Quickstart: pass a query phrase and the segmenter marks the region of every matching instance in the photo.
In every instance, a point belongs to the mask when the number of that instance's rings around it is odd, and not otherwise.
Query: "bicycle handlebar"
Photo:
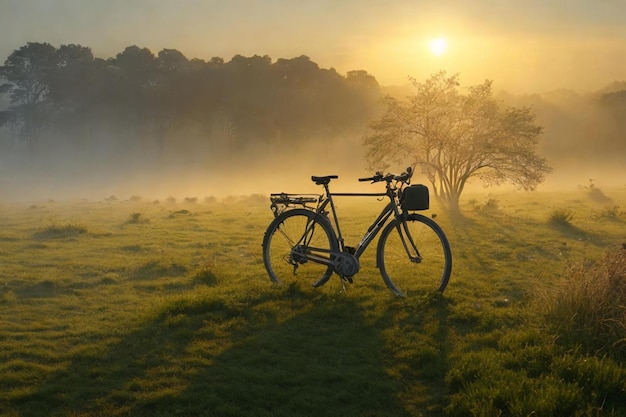
[[[373,177],[364,178],[360,178],[357,180],[361,182],[372,181],[372,183],[378,182],[382,180],[384,178],[381,172],[377,171]]]
[[[392,181],[399,181],[403,182],[408,183],[408,182],[412,176],[413,171],[410,165],[406,170],[406,171],[399,175],[391,174],[384,175],[379,171],[376,172],[374,176],[365,178],[359,178],[358,181],[363,182],[370,181],[374,183],[382,181],[386,181],[388,184]]]
[[[393,178],[395,179],[395,180],[407,183],[411,179],[412,175],[413,172],[411,166],[407,167],[406,171],[399,175]]]

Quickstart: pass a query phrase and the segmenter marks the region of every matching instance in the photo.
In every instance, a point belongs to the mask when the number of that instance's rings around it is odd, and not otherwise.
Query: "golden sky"
[[[235,55],[269,55],[273,60],[305,55],[324,68],[334,68],[342,74],[355,69],[363,69],[375,76],[382,85],[404,85],[410,76],[421,81],[440,69],[460,74],[463,85],[493,79],[496,87],[516,93],[531,93],[567,88],[583,92],[596,90],[613,81],[626,79],[626,0],[315,0],[0,0],[0,61],[28,42],[48,42],[56,46],[73,43],[90,47],[96,57],[109,58],[131,45],[150,48],[154,54],[165,48],[177,49],[190,58],[209,59],[216,56],[229,60]],[[448,44],[444,54],[437,56],[427,46],[433,38],[444,38]]]

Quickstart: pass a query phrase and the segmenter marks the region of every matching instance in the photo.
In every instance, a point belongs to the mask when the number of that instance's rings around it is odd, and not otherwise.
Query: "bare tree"
[[[504,108],[493,98],[491,81],[470,87],[465,95],[461,93],[457,74],[449,77],[445,72],[438,72],[423,83],[412,80],[417,92],[406,103],[390,97],[386,98],[386,110],[380,119],[373,121],[370,126],[372,133],[363,140],[368,150],[367,157],[372,168],[384,169],[391,164],[410,164],[420,168],[430,181],[435,196],[452,212],[459,213],[459,199],[470,178],[477,178],[487,185],[495,185],[510,182],[526,190],[532,190],[545,179],[545,175],[552,171],[545,159],[536,154],[535,149],[543,129],[536,124],[536,117],[529,108]]]

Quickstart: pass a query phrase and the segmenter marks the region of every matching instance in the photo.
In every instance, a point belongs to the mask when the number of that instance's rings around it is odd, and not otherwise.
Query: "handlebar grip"
[[[409,179],[410,178],[410,174],[405,172],[399,175],[394,176],[394,180],[401,181],[403,182]]]
[[[385,178],[383,176],[380,172],[376,172],[374,176],[365,178],[359,178],[358,181],[363,182],[370,181],[373,183],[381,181]]]
[[[408,182],[412,176],[413,171],[412,167],[409,166],[406,170],[406,171],[394,177],[395,180],[409,183]]]

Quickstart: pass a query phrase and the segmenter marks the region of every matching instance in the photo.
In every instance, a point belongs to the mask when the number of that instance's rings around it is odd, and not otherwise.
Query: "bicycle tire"
[[[331,224],[325,217],[312,211],[304,209],[292,209],[277,216],[268,227],[263,240],[263,260],[270,279],[276,284],[280,285],[295,282],[310,282],[315,287],[321,286],[328,281],[333,271],[333,267],[311,261],[297,254],[310,253],[307,247],[313,247],[323,250],[323,256],[330,258],[330,252],[338,252],[338,242]],[[307,241],[302,244],[301,240],[308,226],[312,234],[307,237]]]
[[[408,214],[405,218],[395,219],[387,225],[382,232],[378,243],[377,254],[377,265],[387,287],[396,295],[402,297],[409,297],[417,294],[437,291],[443,292],[448,284],[452,269],[452,257],[449,241],[440,226],[430,218],[417,214]],[[400,233],[405,234],[403,225],[405,221],[409,232],[418,249],[421,258],[421,262],[415,262],[410,259],[402,243]]]

